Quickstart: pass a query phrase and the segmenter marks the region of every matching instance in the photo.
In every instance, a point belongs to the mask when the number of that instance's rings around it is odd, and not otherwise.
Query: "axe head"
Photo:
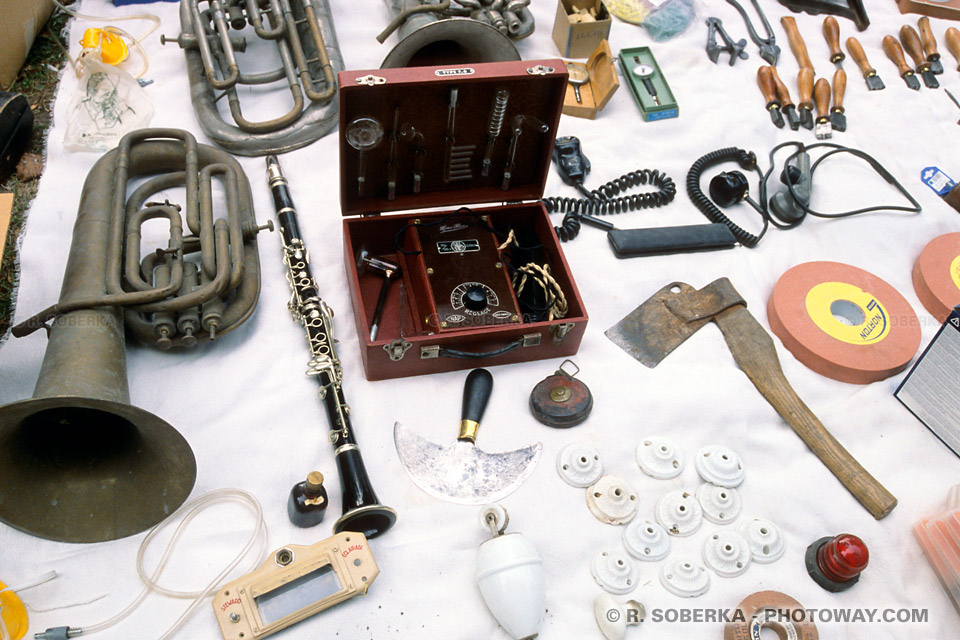
[[[686,283],[674,282],[665,286],[604,333],[608,338],[647,367],[654,368],[678,346],[721,311],[737,304],[746,304],[727,278],[720,278],[699,291]]]

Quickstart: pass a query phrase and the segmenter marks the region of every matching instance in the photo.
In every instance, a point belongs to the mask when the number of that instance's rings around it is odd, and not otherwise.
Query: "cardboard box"
[[[2,264],[7,233],[12,213],[13,199],[13,194],[9,193],[0,193],[0,264]]]
[[[52,13],[54,6],[50,0],[7,0],[2,3],[3,17],[0,21],[0,89],[8,89],[13,83],[23,64],[36,36],[44,26]]]
[[[590,57],[585,65],[589,76],[589,82],[580,86],[580,103],[576,98],[576,91],[573,84],[569,82],[564,101],[562,114],[591,119],[594,119],[599,111],[603,109],[620,86],[614,59],[610,50],[607,40],[603,40]],[[568,70],[570,65],[579,63],[568,63]]]
[[[487,63],[450,67],[422,67],[340,72],[340,185],[345,264],[366,378],[377,380],[569,356],[577,352],[589,318],[542,199],[567,84],[567,70],[560,59]],[[519,268],[530,262],[547,269],[563,295],[549,294],[549,302],[528,299],[541,293],[533,278],[520,278]],[[399,266],[399,278],[388,285],[381,305],[384,275],[357,263],[362,251]],[[545,313],[557,301],[566,303],[565,316]],[[377,308],[382,310],[375,339],[371,335]]]
[[[603,40],[608,39],[612,21],[610,14],[601,0],[558,0],[557,12],[553,32],[553,38],[561,53],[565,57],[576,58],[587,58]],[[589,22],[571,22],[571,17],[584,9],[588,11],[592,9],[596,16],[595,21]]]

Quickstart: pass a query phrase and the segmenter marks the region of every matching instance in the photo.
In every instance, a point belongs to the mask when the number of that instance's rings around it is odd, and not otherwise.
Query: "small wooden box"
[[[568,84],[563,107],[563,114],[582,118],[595,119],[599,111],[603,109],[620,86],[614,59],[607,40],[603,40],[593,52],[585,65],[590,77],[589,81],[580,87],[581,102],[577,102],[575,89],[572,84]]]
[[[587,58],[602,41],[608,39],[612,23],[611,17],[602,0],[558,0],[558,6],[552,36],[563,57],[576,58]],[[596,14],[594,22],[571,22],[571,16],[576,14],[582,9],[593,9]]]
[[[556,59],[477,64],[458,67],[426,67],[340,72],[340,185],[344,240],[344,258],[366,377],[376,380],[573,355],[577,351],[589,318],[548,216],[540,200],[548,174],[567,81],[565,65]],[[541,317],[519,303],[513,284],[513,260],[522,262],[525,254],[514,246],[501,248],[511,229],[522,247],[532,248],[536,263],[547,264],[568,305],[564,318]],[[376,339],[370,339],[372,321],[385,278],[375,271],[358,269],[357,257],[362,250],[400,266],[402,276],[388,287]]]

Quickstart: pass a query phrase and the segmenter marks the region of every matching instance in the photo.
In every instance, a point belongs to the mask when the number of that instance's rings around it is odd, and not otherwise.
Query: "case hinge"
[[[386,83],[386,78],[381,76],[377,76],[370,74],[369,75],[358,77],[356,79],[357,84],[365,85],[370,86],[381,85]]]
[[[545,66],[541,64],[533,67],[527,68],[527,73],[531,75],[539,75],[543,76],[552,73],[556,70],[553,67]]]

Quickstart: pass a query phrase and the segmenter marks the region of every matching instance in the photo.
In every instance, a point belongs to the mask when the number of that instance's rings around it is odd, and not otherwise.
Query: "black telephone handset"
[[[579,139],[572,136],[567,136],[556,139],[552,158],[557,167],[561,177],[564,183],[571,186],[582,185],[591,168],[590,160],[582,153]]]

